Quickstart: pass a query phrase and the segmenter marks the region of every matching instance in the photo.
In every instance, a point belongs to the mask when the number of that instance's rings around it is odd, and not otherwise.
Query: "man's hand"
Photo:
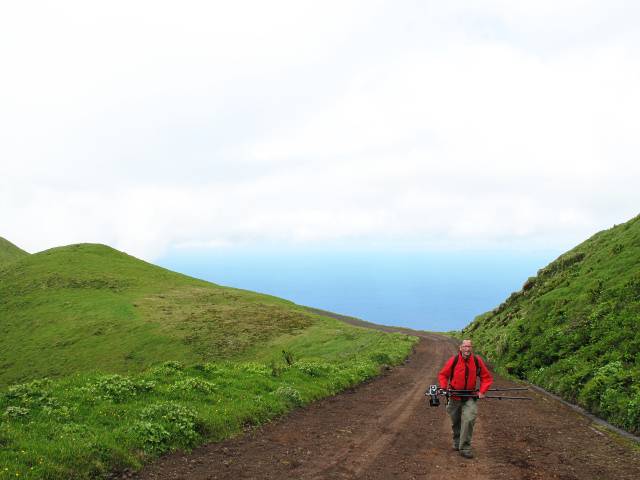
[[[485,398],[485,394],[480,392],[478,394],[478,398],[481,399]]]

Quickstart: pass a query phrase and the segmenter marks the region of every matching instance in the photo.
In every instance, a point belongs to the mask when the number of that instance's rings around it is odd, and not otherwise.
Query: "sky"
[[[102,242],[152,262],[178,251],[227,248],[356,249],[430,251],[504,250],[562,252],[596,232],[639,214],[640,2],[615,0],[315,1],[25,1],[0,4],[0,235],[30,252],[78,242]]]

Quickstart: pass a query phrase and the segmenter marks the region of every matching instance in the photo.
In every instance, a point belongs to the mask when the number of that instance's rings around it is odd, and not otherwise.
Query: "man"
[[[471,340],[465,339],[459,347],[459,353],[448,359],[438,376],[439,386],[444,389],[477,391],[477,396],[469,397],[463,397],[451,396],[446,409],[451,418],[453,434],[453,448],[459,451],[464,458],[473,458],[471,443],[472,434],[477,412],[477,400],[483,398],[493,382],[493,378],[481,358],[473,355],[473,346]],[[477,383],[479,377],[480,385],[478,390]]]

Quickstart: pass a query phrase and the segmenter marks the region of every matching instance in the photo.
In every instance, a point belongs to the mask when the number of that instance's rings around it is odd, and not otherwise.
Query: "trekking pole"
[[[464,398],[478,398],[479,390],[447,390],[444,396],[454,396]],[[519,400],[531,400],[531,397],[519,397],[500,395],[485,395],[484,399],[485,398],[490,398],[502,400],[502,399]],[[487,391],[521,391],[528,390],[528,388],[522,387],[512,387],[508,388],[492,388]]]
[[[438,388],[438,385],[430,385],[428,390],[425,392],[425,396],[430,396],[429,404],[436,407],[440,404],[439,396],[445,396],[447,399],[451,397],[468,398],[478,398],[479,390],[458,390]],[[506,400],[533,400],[529,397],[518,397],[499,395],[487,395],[483,398],[491,399]],[[489,389],[489,391],[516,391],[529,390],[524,387],[512,387],[510,388],[497,388]]]
[[[509,388],[490,388],[489,391],[524,391],[529,389],[525,387],[511,387]]]
[[[501,399],[520,400],[532,400],[532,398],[528,397],[522,397],[502,396],[492,396],[488,395],[483,398],[489,398],[503,400]]]
[[[524,391],[529,389],[525,387],[510,387],[508,388],[491,388],[487,391]],[[476,389],[472,390],[449,390],[452,392],[460,393],[462,394],[467,393],[471,394],[472,393],[476,393],[479,391]]]

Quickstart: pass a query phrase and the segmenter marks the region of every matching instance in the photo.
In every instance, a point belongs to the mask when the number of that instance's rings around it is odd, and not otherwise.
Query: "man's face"
[[[469,358],[472,353],[473,349],[472,342],[468,340],[464,340],[466,341],[463,341],[460,347],[460,351],[462,355],[463,358],[465,359]]]

